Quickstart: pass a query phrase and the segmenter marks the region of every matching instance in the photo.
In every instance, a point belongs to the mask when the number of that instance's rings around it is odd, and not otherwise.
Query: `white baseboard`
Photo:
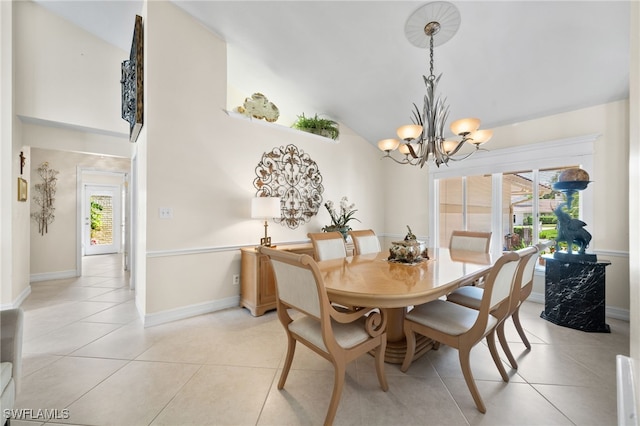
[[[630,314],[629,310],[610,306],[605,306],[605,317],[610,318],[617,319],[625,321],[630,321]],[[535,303],[544,304],[545,302],[545,298],[544,294],[540,293],[536,293],[532,292],[527,300]]]
[[[62,271],[46,273],[36,274],[30,274],[30,282],[39,282],[44,281],[61,279],[74,278],[78,276],[77,271],[75,270],[68,270],[66,271]]]
[[[31,291],[31,286],[27,286],[13,302],[8,304],[4,304],[0,305],[0,310],[13,309],[20,307],[26,298],[30,295]]]
[[[617,319],[629,322],[630,320],[630,311],[625,309],[621,309],[616,307],[611,307],[609,306],[605,308],[605,316],[609,318]]]
[[[538,293],[532,292],[528,298],[527,297],[527,301],[530,301],[535,303],[544,304],[545,302],[545,297],[543,293]]]
[[[149,327],[196,316],[225,309],[239,306],[240,302],[240,295],[219,300],[197,304],[165,311],[144,315],[144,327]]]

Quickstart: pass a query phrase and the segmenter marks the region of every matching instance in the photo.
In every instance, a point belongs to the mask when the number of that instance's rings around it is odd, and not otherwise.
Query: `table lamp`
[[[257,197],[252,199],[251,208],[251,218],[258,219],[265,219],[264,223],[265,233],[264,238],[261,238],[260,245],[270,247],[271,245],[271,239],[267,234],[267,230],[268,226],[267,219],[272,218],[281,217],[280,197]]]

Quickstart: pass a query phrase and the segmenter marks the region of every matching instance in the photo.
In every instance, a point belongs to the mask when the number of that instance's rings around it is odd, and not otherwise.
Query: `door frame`
[[[82,252],[84,219],[83,212],[83,208],[84,202],[83,198],[84,192],[84,187],[83,174],[97,175],[118,176],[122,178],[120,183],[121,191],[125,192],[124,202],[122,206],[122,211],[125,215],[125,219],[122,224],[125,226],[124,240],[122,243],[124,254],[123,252],[124,262],[123,269],[129,266],[128,257],[131,231],[130,227],[131,223],[127,218],[130,211],[129,207],[131,202],[128,189],[129,175],[129,171],[121,170],[108,170],[91,167],[76,166],[76,173],[76,204],[76,276],[82,276]]]

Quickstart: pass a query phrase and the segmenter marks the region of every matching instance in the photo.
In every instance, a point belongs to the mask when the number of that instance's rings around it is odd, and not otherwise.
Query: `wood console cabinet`
[[[268,257],[258,253],[255,247],[241,248],[241,295],[240,306],[248,309],[253,316],[262,316],[266,311],[276,309],[275,286],[272,268],[269,261]],[[300,254],[306,254],[313,256],[314,251],[311,243],[306,244],[276,246],[277,249],[290,251]]]
[[[241,248],[241,293],[240,306],[248,309],[254,317],[263,315],[266,311],[276,309],[276,304],[275,283],[272,268],[267,256],[261,255],[257,252],[256,247],[249,247],[245,248]],[[313,247],[311,243],[306,244],[286,245],[276,246],[275,249],[290,251],[299,254],[307,254],[313,257],[314,253]],[[353,255],[353,243],[347,243],[347,256]]]

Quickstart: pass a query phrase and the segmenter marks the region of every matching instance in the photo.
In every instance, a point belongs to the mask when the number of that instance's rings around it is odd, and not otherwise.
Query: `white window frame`
[[[595,142],[601,134],[591,134],[572,138],[550,141],[491,151],[487,152],[483,151],[476,153],[468,159],[438,168],[429,166],[428,180],[430,213],[429,218],[429,242],[432,247],[438,246],[440,199],[438,180],[448,178],[492,174],[492,212],[502,212],[502,177],[504,173],[522,170],[534,170],[533,177],[534,198],[538,198],[538,170],[563,167],[569,165],[578,165],[590,173],[590,179],[596,181],[598,176],[594,176],[593,158]],[[588,223],[593,222],[593,189],[587,188],[580,197],[580,205],[581,219]],[[502,214],[492,214],[492,233],[496,236],[502,235]],[[503,238],[492,238],[491,251],[495,253],[502,252]],[[538,235],[537,225],[534,220],[534,235]],[[538,208],[534,202],[534,216]],[[465,183],[463,178],[463,188],[466,188]]]

